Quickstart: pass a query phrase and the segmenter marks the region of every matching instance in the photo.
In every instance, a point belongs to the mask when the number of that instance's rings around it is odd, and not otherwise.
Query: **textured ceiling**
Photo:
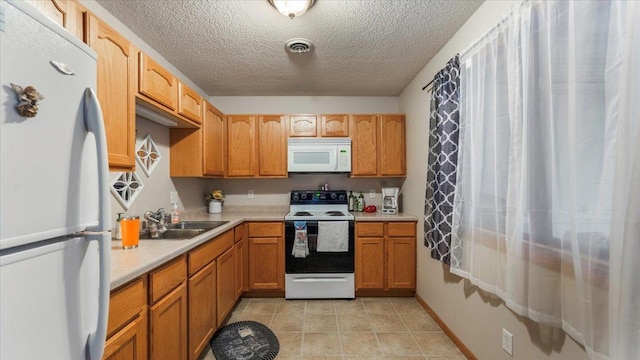
[[[442,1],[413,0],[319,0],[306,14],[292,20],[280,14],[265,0],[173,0],[98,0],[99,4],[121,21],[208,94],[214,96],[304,95],[309,96],[397,96],[404,88],[481,4],[484,0]],[[314,53],[293,55],[285,51],[285,42],[292,38],[307,38],[315,45]]]

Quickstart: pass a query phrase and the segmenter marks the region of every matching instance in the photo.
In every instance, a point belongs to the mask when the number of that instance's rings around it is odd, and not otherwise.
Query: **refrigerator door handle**
[[[109,178],[106,139],[106,133],[103,121],[102,113],[98,99],[95,93],[91,88],[86,88],[84,96],[84,117],[87,130],[95,135],[98,161],[99,209],[98,227],[88,229],[86,231],[106,234],[96,237],[100,240],[99,249],[99,297],[98,318],[96,330],[89,335],[87,342],[87,359],[92,360],[102,360],[106,338],[109,307],[110,285],[110,266],[111,236],[107,235],[110,228]],[[94,236],[88,236],[88,240]]]

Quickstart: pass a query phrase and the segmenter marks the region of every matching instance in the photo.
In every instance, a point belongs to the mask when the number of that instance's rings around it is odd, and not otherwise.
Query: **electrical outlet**
[[[170,203],[173,204],[177,204],[178,202],[178,192],[176,191],[171,191],[170,194]]]
[[[248,197],[249,199],[253,199],[254,197],[254,190],[250,189],[252,190],[248,190]]]
[[[505,329],[503,327],[502,332],[502,349],[512,357],[513,357],[513,335]]]
[[[376,194],[375,189],[370,189],[369,197],[371,198],[375,198],[376,196]]]

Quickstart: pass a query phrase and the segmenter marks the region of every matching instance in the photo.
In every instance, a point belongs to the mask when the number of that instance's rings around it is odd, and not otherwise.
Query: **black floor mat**
[[[214,354],[217,360],[268,360],[275,359],[279,350],[279,343],[277,338],[273,332],[263,324],[253,321],[241,321],[235,323],[229,324],[221,328],[215,333],[210,342]]]

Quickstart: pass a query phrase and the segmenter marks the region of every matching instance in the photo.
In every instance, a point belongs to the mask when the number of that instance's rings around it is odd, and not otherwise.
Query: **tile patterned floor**
[[[353,300],[295,300],[252,298],[242,298],[235,308],[227,323],[245,320],[258,321],[270,327],[277,336],[280,344],[279,360],[398,360],[402,359],[439,360],[458,360],[466,358],[414,298],[360,298]],[[201,354],[199,360],[215,360],[212,351],[208,349]]]

